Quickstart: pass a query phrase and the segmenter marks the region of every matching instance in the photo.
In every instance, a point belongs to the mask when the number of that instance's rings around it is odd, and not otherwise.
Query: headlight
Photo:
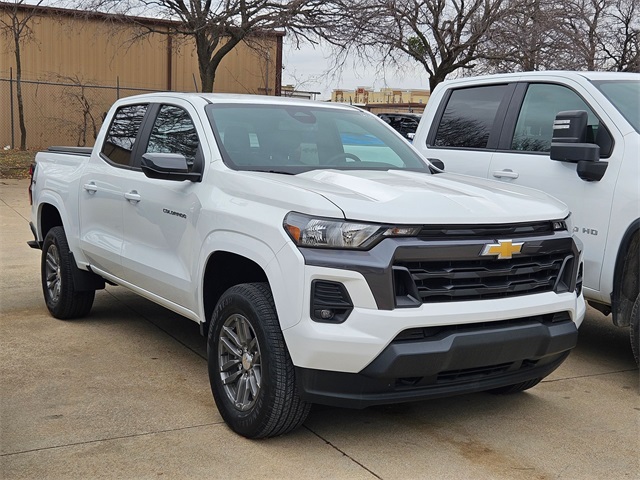
[[[569,214],[565,219],[561,220],[556,220],[552,222],[553,224],[553,229],[556,231],[561,231],[566,230],[570,233],[573,233],[573,226],[571,218],[571,214]]]
[[[312,217],[298,213],[292,212],[285,217],[284,228],[292,239],[298,246],[309,247],[355,249],[368,249],[383,237],[396,236],[415,236],[419,231],[421,227],[405,226],[389,226],[377,224],[354,222],[336,219]]]

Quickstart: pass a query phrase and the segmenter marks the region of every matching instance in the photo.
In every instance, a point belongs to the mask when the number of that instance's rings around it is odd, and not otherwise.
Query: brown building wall
[[[52,144],[93,144],[93,122],[99,128],[102,116],[116,98],[144,92],[132,89],[157,90],[194,91],[201,88],[195,46],[191,39],[171,38],[161,34],[152,34],[133,41],[139,30],[134,25],[117,22],[110,16],[75,16],[60,9],[43,9],[41,15],[31,21],[33,36],[22,45],[22,73],[28,148],[42,148]],[[280,91],[280,76],[277,61],[281,60],[282,34],[275,33],[261,40],[263,47],[259,53],[242,43],[224,58],[216,73],[214,92],[264,94],[267,85],[271,96]],[[0,148],[11,143],[10,87],[6,81],[0,81]],[[0,79],[9,79],[11,70],[15,79],[15,60],[11,40],[0,36]],[[14,113],[13,117],[14,135],[13,145],[20,144],[14,81],[13,87]],[[50,82],[58,85],[35,84],[26,82]],[[8,14],[0,5],[0,15]],[[79,84],[90,85],[80,89]],[[94,86],[112,87],[107,89]]]

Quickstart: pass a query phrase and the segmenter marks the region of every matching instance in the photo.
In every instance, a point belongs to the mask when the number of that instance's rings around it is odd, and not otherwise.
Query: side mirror
[[[189,172],[189,168],[185,156],[181,154],[169,153],[146,153],[142,155],[141,168],[144,174],[149,178],[178,181],[188,180],[193,182],[197,182],[201,181],[201,173]]]
[[[414,132],[410,132],[408,133],[407,134],[407,138],[411,140],[412,141],[413,141],[415,137],[415,133]]]
[[[605,173],[608,166],[608,162],[600,161],[595,162],[582,160],[577,162],[577,173],[579,177],[583,180],[588,181],[600,181],[603,177]]]
[[[427,159],[431,164],[430,169],[431,173],[435,174],[444,172],[445,166],[442,160],[435,158],[429,158]]]
[[[588,116],[587,111],[564,111],[557,114],[553,126],[553,136],[550,151],[550,159],[558,161],[577,163],[577,173],[580,178],[586,181],[599,181],[604,176],[608,163],[599,160],[600,156],[600,147],[592,143],[586,143],[588,127],[587,128]]]

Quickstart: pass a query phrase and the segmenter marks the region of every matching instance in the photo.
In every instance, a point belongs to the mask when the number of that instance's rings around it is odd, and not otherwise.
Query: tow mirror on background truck
[[[566,111],[557,113],[553,126],[553,135],[550,150],[550,159],[560,161],[577,163],[577,174],[584,181],[597,181],[601,180],[608,166],[608,162],[600,161],[600,147],[593,143],[586,143],[588,127],[587,125],[588,115],[586,111]]]

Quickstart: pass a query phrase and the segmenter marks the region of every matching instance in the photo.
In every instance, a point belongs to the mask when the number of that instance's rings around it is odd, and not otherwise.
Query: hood
[[[476,224],[513,223],[543,220],[562,219],[569,214],[568,208],[558,200],[542,192],[533,189],[505,184],[500,182],[462,175],[444,173],[435,175],[400,170],[378,171],[357,170],[351,171],[329,170],[316,170],[296,175],[275,177],[270,173],[261,173],[257,175],[269,175],[271,180],[316,193],[324,197],[343,211],[345,219],[396,224]]]

